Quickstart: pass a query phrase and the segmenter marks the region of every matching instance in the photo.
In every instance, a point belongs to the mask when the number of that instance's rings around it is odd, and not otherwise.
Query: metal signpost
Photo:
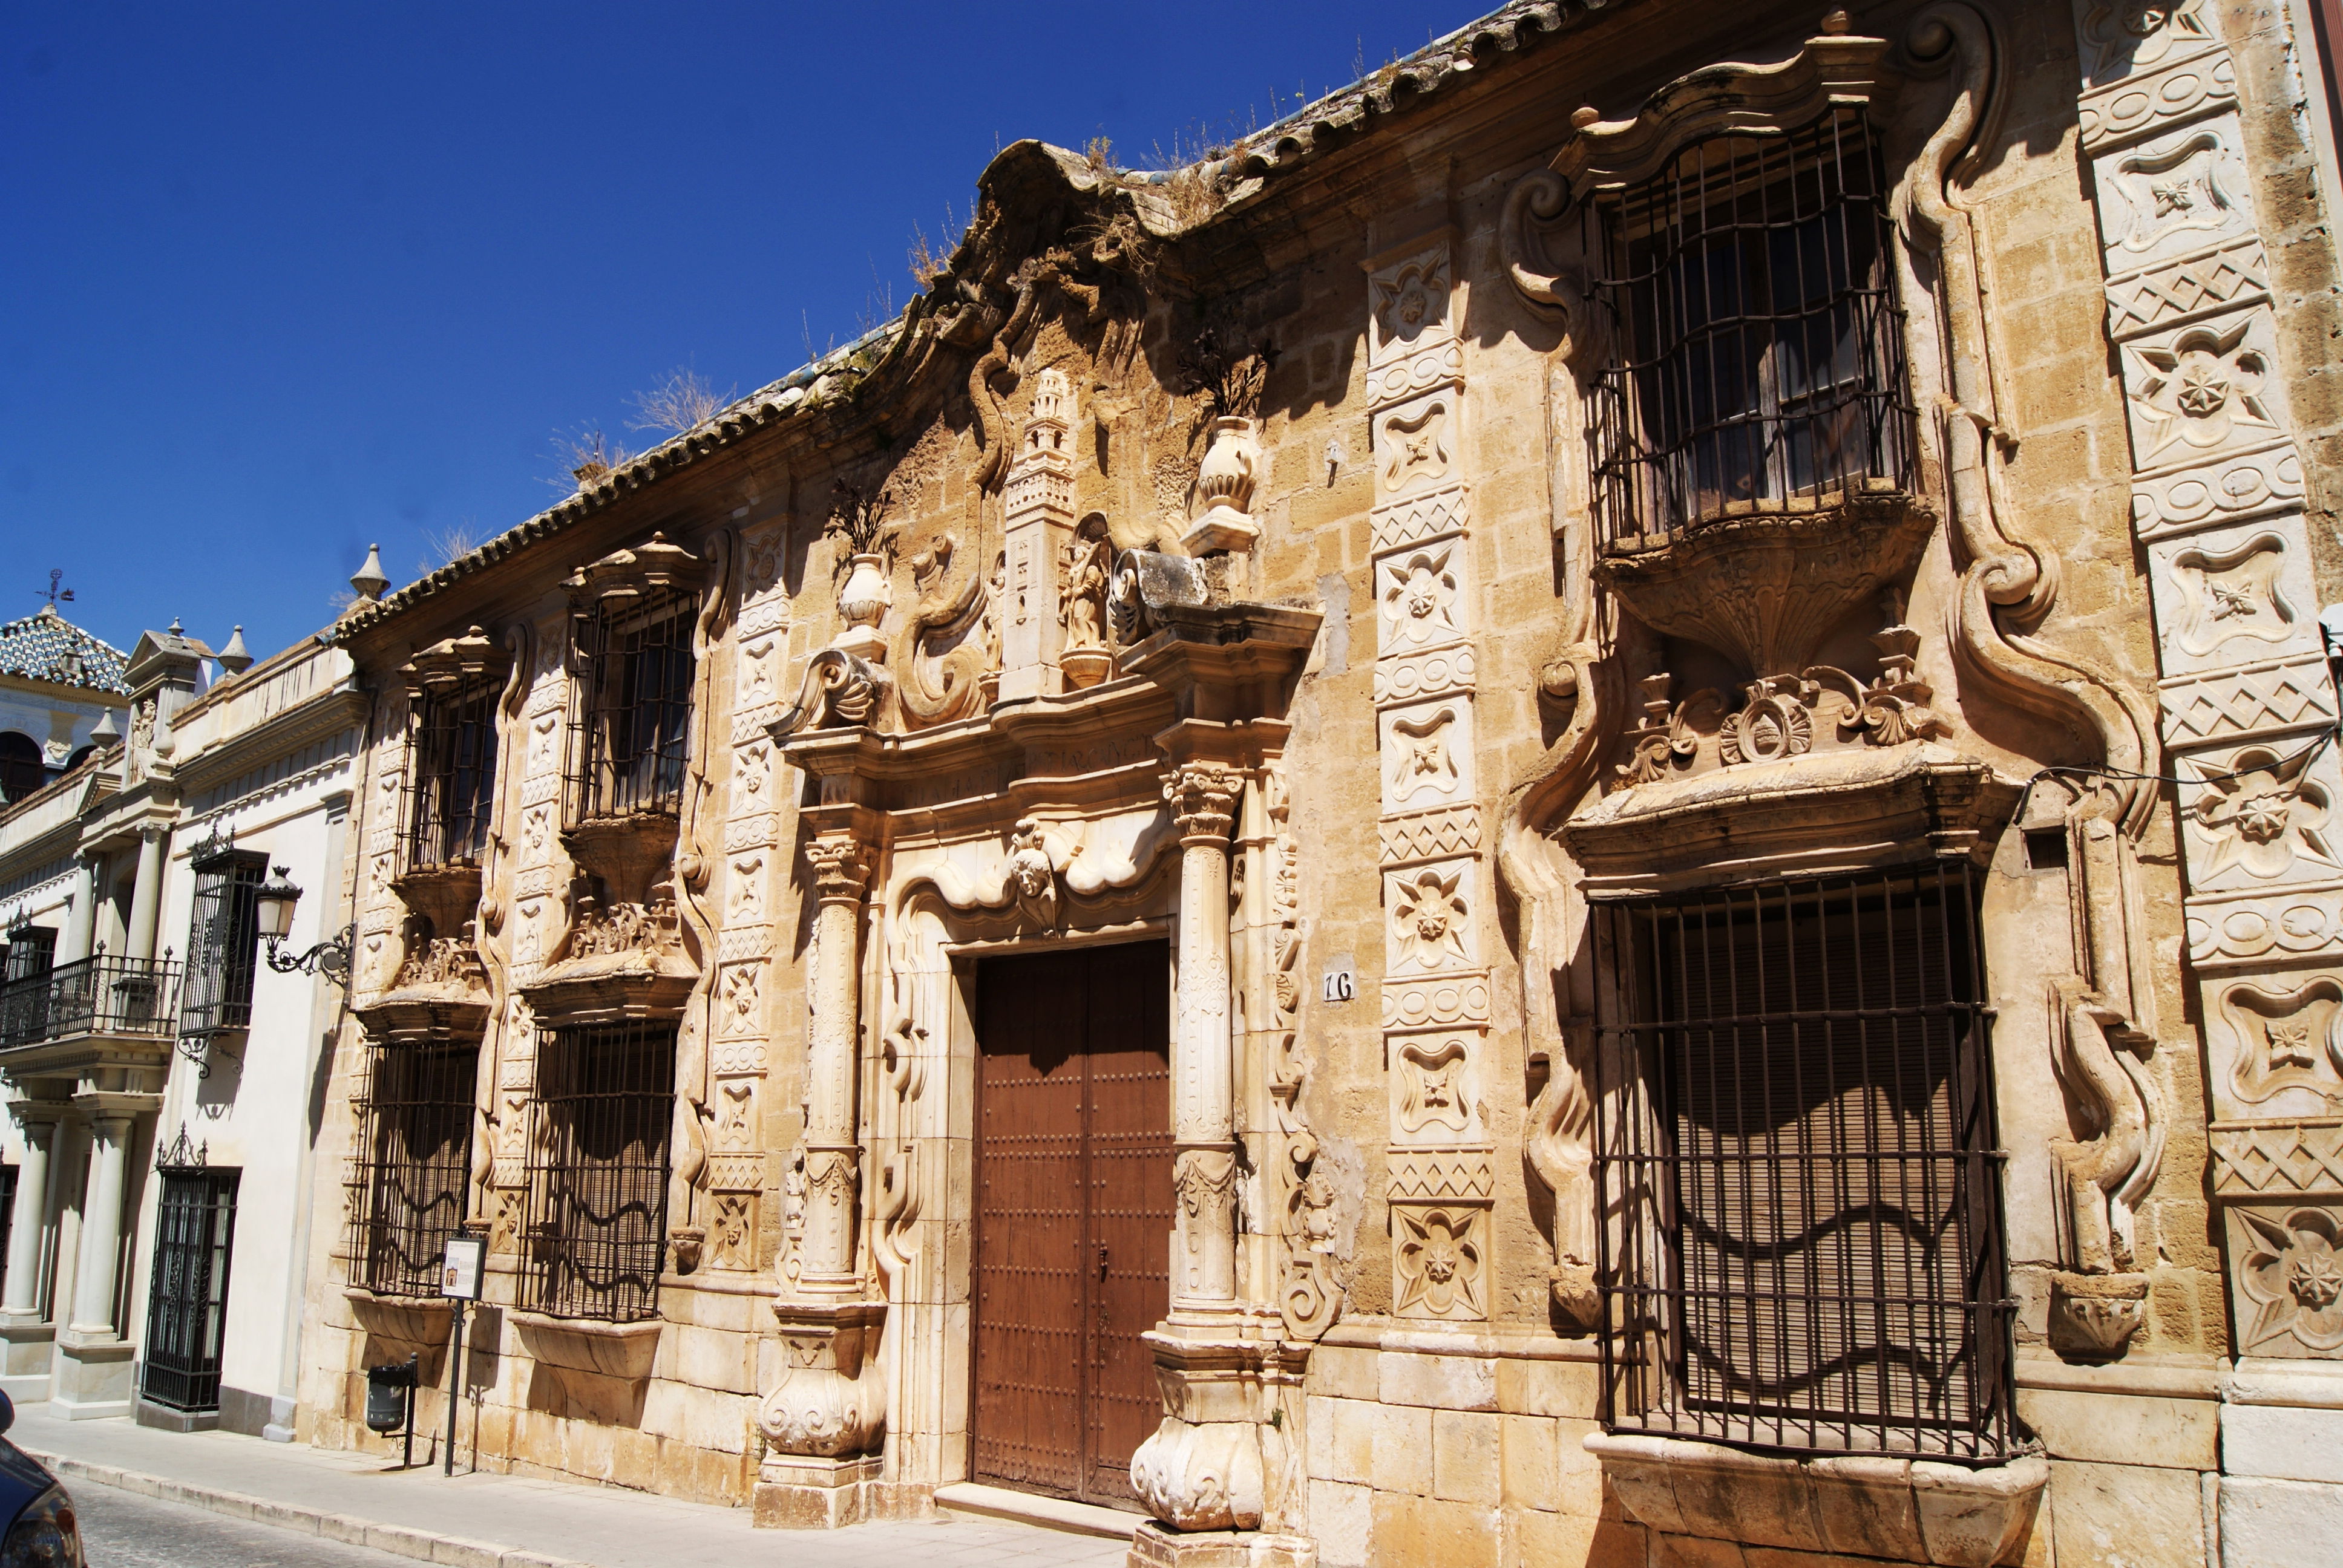
[[[443,1457],[443,1474],[451,1476],[456,1442],[464,1326],[469,1302],[478,1300],[486,1238],[458,1234],[447,1239],[441,1274],[443,1296],[453,1302],[446,1443]]]

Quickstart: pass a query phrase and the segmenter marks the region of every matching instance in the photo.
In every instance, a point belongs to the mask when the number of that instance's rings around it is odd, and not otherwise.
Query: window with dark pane
[[[498,682],[494,677],[478,676],[427,688],[411,712],[412,766],[407,782],[406,865],[414,868],[478,865],[486,845],[493,800],[498,749],[495,713]]]
[[[668,590],[606,598],[580,619],[580,650],[584,657],[584,682],[570,747],[571,798],[577,820],[594,820],[648,811],[670,812],[678,809],[684,779],[695,662],[691,643],[696,598],[688,592]]]
[[[673,1022],[628,1021],[541,1030],[529,1165],[528,1309],[558,1316],[624,1322],[654,1317],[663,1256],[677,1029]]]
[[[54,966],[54,953],[57,933],[55,929],[27,924],[15,927],[7,933],[4,970],[0,969],[0,983],[13,983],[46,975]]]
[[[196,880],[180,1012],[180,1034],[192,1037],[248,1028],[259,944],[256,894],[266,875],[266,856],[236,850],[199,861],[194,868]]]
[[[209,1412],[218,1408],[222,1367],[222,1347],[240,1171],[195,1167],[163,1167],[156,1224],[156,1256],[149,1285],[149,1309],[140,1391],[148,1402],[183,1412]]]
[[[377,1042],[370,1050],[354,1099],[362,1132],[354,1160],[351,1255],[351,1281],[381,1295],[437,1297],[446,1241],[462,1227],[472,1144],[479,1044],[476,1040]]]
[[[0,732],[0,804],[21,801],[43,788],[47,779],[43,748],[30,737],[16,731]]]
[[[1912,484],[1914,414],[1905,374],[1885,177],[1873,136],[1858,111],[1843,108],[1790,134],[1735,134],[1685,148],[1657,177],[1590,201],[1588,252],[1598,272],[1594,293],[1611,347],[1592,405],[1593,499],[1601,543],[1624,550],[1660,544],[1680,528],[1741,512],[1808,508],[1855,495],[1909,490]]]
[[[1604,1418],[1612,1427],[1781,1449],[1997,1458],[2009,1449],[2011,1302],[2006,1292],[1986,1003],[1972,875],[1966,862],[1940,862],[1885,874],[1764,886],[1597,908],[1593,924],[1599,977],[1595,1161],[1603,1289],[1621,1332],[1604,1339]]]

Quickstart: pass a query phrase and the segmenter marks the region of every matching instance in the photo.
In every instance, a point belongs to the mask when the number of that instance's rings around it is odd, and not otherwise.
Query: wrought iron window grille
[[[1986,1004],[1972,868],[1945,861],[1898,870],[1597,906],[1591,923],[1598,985],[1593,1175],[1598,1214],[1598,1284],[1613,1330],[1601,1340],[1605,1427],[1783,1451],[1898,1454],[1992,1462],[2011,1453],[2013,1302],[2007,1292]]]
[[[474,1130],[480,1045],[477,1039],[375,1043],[363,1061],[354,1100],[359,1131],[347,1180],[351,1190],[349,1250],[351,1282],[381,1295],[437,1298],[446,1241],[463,1229]]]
[[[675,1023],[636,1020],[623,1023],[540,1029],[529,1152],[525,1301],[528,1310],[561,1317],[626,1323],[655,1317],[666,1241],[666,1214],[677,1034]]]
[[[206,1169],[208,1164],[208,1141],[197,1145],[191,1140],[186,1122],[183,1119],[176,1139],[168,1147],[158,1145],[153,1167],[157,1174],[174,1174]]]
[[[261,940],[256,896],[267,868],[265,855],[230,849],[193,862],[196,882],[178,1032],[185,1040],[249,1029],[254,980],[260,958]]]
[[[442,689],[427,689],[410,710],[410,766],[404,784],[402,862],[406,869],[478,866],[484,852],[491,821],[498,756],[496,709],[500,682],[485,673],[458,681]]]
[[[692,643],[697,597],[688,591],[672,589],[604,598],[580,616],[577,633],[582,678],[580,695],[572,710],[567,783],[573,823],[608,819],[640,813],[673,813],[679,806],[686,769],[695,658]]]
[[[240,1171],[197,1165],[158,1167],[161,1189],[157,1206],[155,1261],[149,1285],[149,1311],[140,1382],[141,1396],[152,1402],[183,1412],[205,1412],[217,1409],[222,1372],[222,1351]]]
[[[1593,300],[1612,347],[1591,397],[1589,436],[1597,542],[1606,551],[1654,548],[1685,528],[1736,514],[1810,511],[1867,496],[1911,492],[1915,480],[1915,413],[1906,368],[1883,160],[1861,111],[1850,106],[1786,134],[1735,133],[1688,146],[1655,178],[1598,196],[1585,206]]]

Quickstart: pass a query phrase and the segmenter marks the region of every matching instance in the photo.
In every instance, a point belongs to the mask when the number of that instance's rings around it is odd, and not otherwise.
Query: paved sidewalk
[[[1121,1568],[1128,1543],[1009,1522],[950,1516],[934,1523],[871,1524],[830,1533],[753,1531],[746,1513],[608,1487],[484,1473],[443,1477],[437,1467],[387,1471],[378,1459],[220,1432],[180,1435],[138,1426],[127,1420],[66,1422],[36,1403],[21,1406],[9,1439],[50,1464],[69,1485],[77,1478],[457,1568],[733,1568],[745,1562],[787,1563],[793,1568],[895,1568],[910,1560],[937,1565]]]

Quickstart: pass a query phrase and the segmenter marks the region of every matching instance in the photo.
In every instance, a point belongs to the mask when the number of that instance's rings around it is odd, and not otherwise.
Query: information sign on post
[[[447,1421],[443,1456],[443,1473],[451,1475],[456,1438],[463,1338],[467,1303],[479,1300],[486,1237],[458,1234],[447,1239],[441,1272],[442,1296],[457,1302],[452,1313],[450,1352],[448,1362]]]
[[[479,1300],[482,1268],[486,1243],[484,1237],[454,1236],[447,1241],[442,1276],[442,1293],[444,1297],[469,1302]]]

